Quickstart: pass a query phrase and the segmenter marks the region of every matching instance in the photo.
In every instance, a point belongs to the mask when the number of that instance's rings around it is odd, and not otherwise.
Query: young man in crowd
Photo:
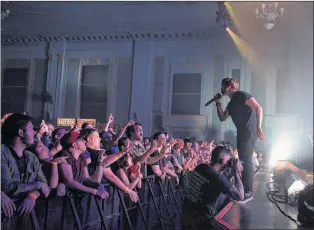
[[[66,157],[67,164],[60,164],[62,180],[67,187],[71,189],[83,192],[92,194],[99,197],[103,199],[107,198],[110,195],[106,192],[98,189],[98,185],[100,184],[102,176],[102,162],[104,158],[104,155],[99,155],[97,159],[97,164],[95,173],[91,176],[89,175],[86,164],[82,156],[86,150],[85,140],[83,135],[73,131],[63,136],[61,140],[61,144],[63,149],[60,156]],[[93,186],[86,186],[91,185]]]
[[[142,145],[143,139],[143,132],[142,125],[139,123],[135,123],[132,125],[127,127],[126,131],[126,135],[130,140],[133,146],[132,156],[133,158],[133,162],[134,164],[139,163],[142,165],[142,172],[143,176],[147,176],[147,160],[152,153],[156,150],[157,146],[157,145],[156,141],[152,141],[149,149],[145,151],[145,148],[143,144]]]
[[[196,167],[194,171],[190,172],[190,179],[183,205],[181,220],[181,230],[188,230],[195,229],[204,230],[210,228],[211,222],[220,207],[218,203],[220,194],[223,193],[238,201],[243,199],[244,195],[243,186],[240,177],[242,166],[239,160],[237,162],[234,175],[235,179],[235,183],[234,185],[221,173],[230,160],[231,155],[230,151],[222,146],[218,146],[213,150],[210,165],[205,164],[201,164]]]
[[[26,150],[26,148],[31,146],[34,142],[34,135],[35,133],[33,129],[32,118],[23,114],[12,114],[6,119],[2,125],[2,129],[1,164],[1,190],[12,199],[22,200],[18,207],[21,215],[29,214],[32,210],[35,204],[36,199],[42,194],[46,197],[49,195],[49,188],[38,159],[32,152]]]
[[[171,152],[171,150],[170,145],[167,145],[166,141],[166,137],[164,133],[160,132],[158,132],[153,135],[153,142],[154,140],[157,144],[157,147],[155,151],[151,154],[147,161],[148,166],[147,171],[148,175],[154,174],[161,178],[163,180],[164,180],[167,174],[167,173],[161,170],[160,165],[160,159],[164,157],[166,154]]]
[[[86,152],[85,157],[90,157],[91,161],[91,162],[88,167],[89,172],[92,174],[95,172],[95,168],[97,164],[96,159],[98,159],[99,154],[104,156],[103,162],[102,160],[103,172],[103,177],[108,180],[112,183],[118,188],[125,192],[131,199],[132,201],[137,202],[138,198],[138,196],[136,192],[128,188],[112,171],[110,167],[110,165],[117,161],[117,160],[123,156],[122,152],[118,152],[114,154],[109,155],[105,155],[105,150],[100,148],[100,138],[98,133],[97,130],[93,129],[87,129],[87,128],[81,131],[82,133],[85,137],[87,149],[87,154]]]

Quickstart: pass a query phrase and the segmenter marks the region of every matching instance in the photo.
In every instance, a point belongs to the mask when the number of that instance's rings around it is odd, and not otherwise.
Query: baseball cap
[[[84,139],[84,138],[86,134],[82,132],[81,133],[77,132],[72,131],[74,132],[70,132],[66,134],[61,138],[60,142],[61,146],[65,148],[74,143],[78,140],[80,139]]]

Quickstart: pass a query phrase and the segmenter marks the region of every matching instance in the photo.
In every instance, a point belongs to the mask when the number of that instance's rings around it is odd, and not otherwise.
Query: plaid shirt
[[[145,148],[142,143],[138,143],[138,145],[133,144],[133,153],[132,160],[133,158],[133,163],[136,163],[142,155],[146,152]],[[142,172],[143,176],[146,176],[147,174],[147,165],[145,161],[144,163],[144,167],[141,168],[141,174]]]
[[[47,183],[47,181],[42,170],[42,166],[39,161],[37,157],[30,151],[24,150],[23,157],[22,155],[25,168],[25,172],[20,172],[16,158],[10,149],[7,145],[2,144],[1,149],[1,190],[9,196],[12,197],[16,197],[20,195],[20,191],[25,184],[37,182],[37,181]]]

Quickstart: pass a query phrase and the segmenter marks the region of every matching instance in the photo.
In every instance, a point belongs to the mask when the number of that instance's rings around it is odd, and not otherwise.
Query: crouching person
[[[218,210],[220,209],[219,204],[221,194],[225,194],[232,199],[238,201],[243,200],[244,194],[243,185],[240,176],[243,168],[239,160],[234,166],[234,173],[235,181],[234,185],[224,176],[223,171],[230,162],[231,154],[230,150],[222,146],[218,146],[213,150],[210,164],[199,164],[190,174],[190,180],[184,200],[181,221],[181,230],[190,229],[201,229],[199,230],[211,229],[212,221]]]
[[[86,151],[86,147],[84,137],[77,132],[71,132],[64,135],[60,142],[63,148],[61,155],[62,157],[66,157],[66,163],[59,165],[61,173],[61,178],[66,187],[74,192],[78,201],[80,210],[81,218],[82,223],[85,224],[86,213],[88,209],[86,205],[90,196],[86,196],[86,193],[91,194],[105,200],[109,195],[100,185],[103,170],[101,162],[102,162],[104,158],[103,154],[98,156],[98,161],[94,175],[90,176],[87,169],[87,165],[85,162],[83,155]]]

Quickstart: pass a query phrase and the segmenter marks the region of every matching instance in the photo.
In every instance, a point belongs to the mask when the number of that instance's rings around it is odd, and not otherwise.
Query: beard
[[[21,138],[21,142],[26,145],[27,148],[31,147],[34,143],[34,138],[32,137],[23,137],[25,138]]]

